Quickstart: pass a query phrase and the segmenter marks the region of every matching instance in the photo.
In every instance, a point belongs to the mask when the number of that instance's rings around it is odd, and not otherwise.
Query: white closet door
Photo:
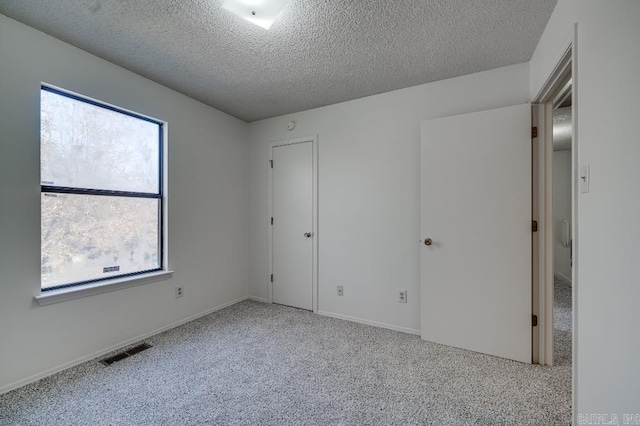
[[[273,235],[272,245],[273,297],[274,303],[312,310],[313,224],[312,203],[313,189],[313,155],[312,142],[306,142],[273,147],[272,193]]]

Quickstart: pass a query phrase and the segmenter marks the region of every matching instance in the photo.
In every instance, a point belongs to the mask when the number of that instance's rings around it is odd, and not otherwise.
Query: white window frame
[[[40,293],[34,296],[35,300],[41,305],[46,305],[108,292],[163,280],[170,279],[174,272],[168,269],[167,230],[167,141],[168,126],[166,122],[101,101],[85,96],[48,84],[42,83],[40,89],[73,99],[156,124],[159,126],[159,192],[154,195],[133,193],[119,194],[120,191],[98,191],[79,188],[58,187],[50,185],[41,185],[41,193],[72,193],[92,195],[127,196],[145,198],[154,198],[159,200],[159,265],[158,269],[125,274],[106,278],[100,278],[42,289],[40,285]]]

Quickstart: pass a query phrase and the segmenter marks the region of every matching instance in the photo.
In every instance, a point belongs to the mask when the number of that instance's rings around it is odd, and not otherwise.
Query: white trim
[[[33,296],[40,306],[44,306],[48,305],[72,300],[132,287],[166,280],[172,278],[174,271],[158,271],[138,275],[116,278],[78,286],[46,291],[42,291],[39,295]]]
[[[568,39],[556,65],[532,102],[533,103],[541,103],[554,100],[548,98],[560,89],[560,86],[568,75],[568,69],[571,65],[572,60],[571,51],[574,40]]]
[[[273,142],[269,143],[269,162],[273,161],[273,149],[278,146],[282,146],[303,143],[312,143],[312,217],[312,233],[313,237],[312,246],[312,309],[314,313],[318,313],[318,207],[318,137],[314,135],[306,137]],[[273,214],[272,198],[273,184],[273,170],[269,165],[268,170],[268,210],[267,214],[268,232],[268,262],[269,268],[267,277],[270,277],[273,272],[273,229],[269,221]],[[269,279],[268,286],[269,290],[268,303],[273,303],[273,284]]]
[[[535,209],[533,216],[538,222],[538,232],[534,234],[535,247],[537,251],[533,257],[534,265],[536,272],[533,276],[534,308],[534,313],[538,318],[538,326],[532,335],[537,336],[536,344],[532,347],[537,349],[531,358],[541,365],[552,365],[553,358],[553,248],[547,249],[549,242],[553,241],[552,228],[553,224],[552,191],[552,108],[544,103],[533,105],[538,129],[538,140],[535,146],[535,166],[533,179],[536,183],[534,187]]]
[[[539,320],[537,327],[532,327],[532,364],[539,364],[542,343],[540,337],[541,322],[540,324],[541,310],[540,297],[541,293],[539,289],[540,279],[540,257],[541,253],[540,246],[541,239],[539,236],[540,232],[534,232],[532,235],[532,314],[538,316]],[[538,136],[532,140],[532,220],[537,221],[540,227],[542,223],[540,215],[540,190],[542,182],[540,176],[539,170],[541,170],[540,148],[540,143],[543,132],[539,131],[544,128],[541,126],[542,106],[538,104],[532,104],[532,126],[539,128]]]
[[[579,177],[579,139],[578,132],[579,126],[578,119],[579,115],[578,111],[579,93],[578,54],[578,23],[575,23],[573,29],[572,56],[572,77],[573,81],[572,96],[572,127],[573,131],[572,140],[572,248],[573,257],[572,268],[572,358],[572,400],[573,422],[577,425],[577,415],[578,397],[577,393],[578,371],[578,300],[579,280],[578,275],[579,253],[578,244],[580,232],[579,231],[579,218],[578,214],[579,206],[579,185],[577,185]]]
[[[554,341],[553,343],[554,327],[553,308],[554,304],[553,229],[553,178],[552,174],[553,154],[553,117],[553,97],[569,77],[573,78],[573,88],[572,93],[576,93],[575,84],[575,65],[572,55],[575,51],[574,45],[570,40],[561,57],[535,99],[537,111],[538,140],[537,155],[538,160],[534,178],[537,179],[537,194],[536,194],[538,222],[537,282],[534,282],[534,290],[538,299],[538,342],[537,356],[539,364],[553,366]]]
[[[578,213],[580,196],[578,185],[579,160],[578,109],[579,86],[578,53],[578,23],[574,23],[572,37],[567,41],[565,49],[557,64],[536,96],[534,102],[539,103],[552,102],[549,96],[557,87],[559,81],[568,75],[563,72],[569,63],[571,67],[572,89],[572,118],[573,122],[572,149],[572,202],[573,254],[572,277],[570,281],[572,286],[572,422],[577,425],[577,408],[578,364],[579,360],[577,348],[578,344],[579,313],[577,304],[579,287],[578,267],[579,261],[579,217]],[[548,241],[540,243],[541,253],[549,258],[548,253],[553,251],[552,240],[551,236]],[[546,324],[539,329],[541,334],[546,333],[546,342],[553,339],[553,324]],[[540,281],[541,292],[545,286],[553,291],[553,271],[547,277],[547,282]],[[547,309],[553,309],[553,300],[552,296],[545,298],[547,302]],[[552,219],[551,213],[547,210],[545,214],[547,222]],[[547,173],[544,178],[551,178],[551,172]],[[541,167],[538,173],[546,173]],[[540,194],[540,200],[543,200],[544,195]],[[549,139],[548,144],[553,143]],[[543,266],[541,265],[541,274]]]
[[[248,296],[248,300],[256,301],[257,302],[270,304],[273,303],[268,300],[270,299],[264,298],[253,296]]]
[[[544,120],[542,152],[544,157],[544,184],[542,195],[544,199],[544,209],[541,214],[543,225],[541,231],[542,242],[541,247],[544,258],[543,269],[541,274],[543,294],[541,301],[544,306],[542,330],[542,336],[545,340],[544,351],[544,365],[554,366],[554,281],[553,277],[554,269],[554,249],[553,245],[554,237],[553,202],[553,98],[543,105]]]
[[[405,333],[416,335],[421,335],[421,331],[417,329],[408,328],[380,322],[368,320],[363,319],[329,312],[325,311],[318,311],[317,314],[320,315],[357,323],[388,329]]]
[[[162,183],[163,187],[162,212],[162,265],[163,269],[168,271],[172,269],[169,263],[169,229],[168,225],[169,221],[169,159],[168,139],[169,140],[168,122],[164,122],[162,127],[163,135],[162,158],[163,162],[162,167],[163,182]]]
[[[139,341],[179,326],[199,318],[210,314],[246,300],[246,296],[218,306],[198,314],[193,315],[184,319],[170,324],[152,331],[126,340],[99,351],[93,353],[36,374],[8,385],[4,387],[0,388],[0,395],[52,375],[75,366],[91,360]]]
[[[163,270],[151,272],[133,276],[128,276],[71,287],[55,290],[44,291],[33,298],[42,306],[68,301],[136,286],[166,280],[172,278],[173,271],[169,268],[168,221],[168,194],[169,190],[168,179],[168,141],[169,137],[168,122],[136,111],[63,88],[44,82],[40,82],[41,87],[45,87],[101,105],[136,115],[160,123],[162,131],[162,144],[161,148],[162,168],[162,224],[162,264]]]

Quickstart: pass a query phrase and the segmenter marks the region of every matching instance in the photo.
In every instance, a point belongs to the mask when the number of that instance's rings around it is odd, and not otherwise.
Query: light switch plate
[[[579,184],[580,192],[583,193],[587,193],[589,192],[590,180],[590,165],[585,165],[580,168]]]

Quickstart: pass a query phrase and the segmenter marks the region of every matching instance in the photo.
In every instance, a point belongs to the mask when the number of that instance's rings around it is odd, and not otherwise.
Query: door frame
[[[271,166],[273,158],[273,149],[277,147],[282,146],[304,143],[312,143],[312,248],[312,309],[314,313],[318,313],[318,139],[316,135],[306,137],[287,140],[277,141],[269,143],[268,154],[268,201],[266,222],[268,227],[268,273],[269,303],[273,303],[273,283],[270,278],[273,273],[273,228],[270,222],[273,212],[273,169]]]
[[[553,116],[553,98],[569,76],[572,80],[572,113],[573,127],[571,164],[572,187],[571,192],[573,241],[572,294],[572,368],[573,386],[575,391],[577,318],[578,260],[577,243],[578,239],[577,190],[578,139],[577,126],[578,121],[577,100],[578,89],[577,56],[577,23],[573,33],[556,65],[532,103],[532,126],[539,128],[537,138],[532,138],[533,168],[532,184],[533,204],[532,218],[538,221],[538,232],[533,234],[533,312],[538,318],[538,327],[534,327],[533,340],[533,361],[543,365],[553,366],[554,344],[554,300],[553,229]]]

